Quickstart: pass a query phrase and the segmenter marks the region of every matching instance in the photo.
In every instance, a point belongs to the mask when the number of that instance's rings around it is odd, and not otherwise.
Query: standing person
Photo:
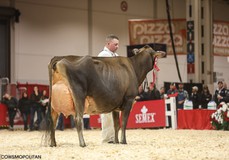
[[[216,102],[217,106],[222,102],[226,102],[227,91],[228,90],[224,88],[224,85],[222,81],[219,81],[218,83],[218,87],[215,92],[214,95],[213,100]]]
[[[33,93],[32,93],[30,98],[31,102],[31,110],[30,125],[30,131],[33,131],[35,129],[39,129],[39,127],[41,120],[41,105],[40,103],[41,95],[39,91],[37,86],[34,86],[34,88]],[[37,119],[36,124],[34,124],[34,120],[35,112],[37,113]]]
[[[209,103],[212,99],[212,94],[211,94],[207,85],[204,85],[203,88],[203,90],[201,94],[201,108],[203,109],[207,109],[208,102]]]
[[[63,113],[60,113],[58,120],[58,123],[56,129],[59,130],[63,131],[65,126],[64,125],[64,117]]]
[[[112,112],[105,114],[101,114],[102,133],[102,143],[113,143],[114,141],[115,132],[114,129],[114,124],[113,119]],[[115,57],[119,55],[116,52],[119,47],[119,38],[116,36],[112,34],[106,37],[106,43],[103,50],[99,53],[98,57]]]
[[[19,109],[21,112],[24,124],[24,130],[28,130],[28,119],[30,112],[30,105],[31,105],[30,101],[28,97],[28,94],[25,92],[23,92],[22,97],[19,101]]]
[[[223,85],[226,90],[226,95],[224,99],[225,101],[225,103],[229,103],[229,89],[227,87],[227,83],[225,82],[224,81]]]
[[[47,91],[45,90],[42,91],[41,100],[40,98],[41,102],[41,112],[42,120],[45,116],[46,110],[48,106],[48,100],[49,100],[47,95]]]
[[[9,121],[10,125],[9,130],[13,131],[14,130],[13,126],[14,128],[14,120],[17,110],[17,108],[18,102],[16,98],[11,96],[10,94],[6,93],[3,96],[3,100],[2,102],[7,106],[8,110]]]
[[[178,103],[177,106],[178,109],[183,109],[184,104],[185,100],[189,98],[188,92],[185,90],[184,91],[183,83],[179,83],[178,88],[177,103]]]
[[[193,105],[193,109],[198,109],[200,104],[200,95],[198,93],[198,88],[199,87],[196,86],[192,87],[192,92],[190,98],[191,102],[192,100]]]

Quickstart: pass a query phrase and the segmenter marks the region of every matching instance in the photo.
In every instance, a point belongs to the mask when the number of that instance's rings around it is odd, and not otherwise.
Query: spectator
[[[166,99],[167,97],[165,94],[165,88],[163,87],[161,87],[159,93],[160,91],[160,98],[162,99]]]
[[[140,85],[138,89],[139,92],[135,99],[137,101],[144,101],[149,100],[150,97],[148,96],[150,96],[148,90],[147,92],[145,91],[144,90],[142,85]]]
[[[170,86],[170,88],[167,92],[168,97],[176,97],[178,93],[178,91],[177,91],[175,83],[171,83]]]
[[[64,123],[64,116],[62,112],[59,116],[58,121],[58,123],[56,129],[59,130],[64,131],[65,126]],[[73,115],[69,115],[71,128],[74,129],[75,127],[75,123],[74,116]]]
[[[17,111],[18,103],[17,99],[9,94],[7,93],[6,92],[3,96],[3,101],[2,101],[7,107],[8,111],[9,121],[10,125],[9,130],[13,131],[14,130],[13,126],[14,128],[14,119]]]
[[[177,108],[179,109],[183,109],[185,100],[187,100],[189,97],[188,93],[185,89],[184,91],[183,85],[184,87],[183,83],[179,83],[178,88],[177,103]]]
[[[47,95],[47,91],[45,90],[42,91],[41,100],[41,112],[42,120],[45,116],[45,114],[48,106],[48,102],[49,100]]]
[[[28,94],[25,92],[23,92],[22,97],[19,101],[19,110],[21,111],[22,119],[23,117],[24,126],[24,130],[28,130],[28,120],[30,113],[30,109],[31,105],[30,101],[28,97]]]
[[[150,100],[156,100],[161,99],[159,90],[156,88],[156,84],[151,84],[150,91]]]
[[[115,132],[114,130],[114,126],[112,112],[105,114],[101,114],[102,133],[102,143],[113,143],[114,141]],[[117,36],[113,35],[108,35],[106,38],[106,43],[103,49],[104,50],[99,53],[98,57],[115,57],[119,55],[116,52],[119,47],[119,38]]]
[[[86,114],[83,116],[84,128],[84,129],[89,130],[90,128],[90,120],[89,122],[90,118],[90,115]]]
[[[198,93],[198,88],[199,87],[196,86],[192,87],[192,92],[190,98],[191,102],[192,100],[193,105],[193,109],[198,109],[200,104],[200,95]]]
[[[200,102],[202,110],[203,109],[207,109],[208,105],[207,107],[208,103],[212,100],[212,94],[211,94],[207,85],[204,85],[203,88],[203,90],[201,94],[201,102]]]
[[[223,89],[224,87],[227,91],[228,90],[227,87],[227,83],[225,82],[223,82]]]
[[[225,102],[228,103],[229,103],[229,88],[228,90],[227,85],[225,81],[224,84],[224,88],[226,89],[226,93]]]
[[[222,81],[219,81],[218,83],[218,87],[215,91],[214,95],[213,100],[216,102],[217,106],[222,102],[226,102],[227,98],[227,93],[228,95],[227,90],[228,89],[225,89]]]
[[[56,129],[59,130],[63,131],[64,129],[64,117],[63,113],[60,113],[58,120],[58,123]]]
[[[37,130],[39,129],[41,120],[42,119],[41,114],[41,105],[40,103],[41,95],[39,91],[37,86],[34,86],[34,88],[33,93],[32,93],[30,98],[31,102],[31,112],[30,116],[31,114],[30,121],[30,131],[32,131],[36,129]],[[37,120],[35,124],[34,122],[34,117],[36,112],[37,114]]]

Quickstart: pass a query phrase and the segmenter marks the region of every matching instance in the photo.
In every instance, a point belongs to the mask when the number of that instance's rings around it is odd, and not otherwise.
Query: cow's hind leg
[[[114,111],[112,112],[113,114],[113,118],[114,126],[115,136],[114,143],[119,143],[118,134],[120,128],[119,117],[119,112]]]
[[[124,104],[124,111],[122,113],[122,122],[121,131],[122,129],[121,138],[121,142],[119,143],[126,144],[127,144],[126,137],[126,128],[130,112],[132,105],[132,101],[134,100],[130,99]]]
[[[85,101],[84,100],[85,98],[78,99],[78,98],[74,100],[73,98],[73,100],[75,105],[76,115],[75,121],[76,127],[78,133],[79,143],[81,147],[85,147],[86,146],[83,135],[83,117],[84,105],[83,105]],[[74,96],[77,97],[79,96]]]
[[[85,147],[86,146],[83,135],[83,115],[82,117],[78,114],[77,113],[75,120],[76,127],[78,134],[79,142],[81,147]]]
[[[55,130],[58,116],[57,112],[55,112],[52,108],[51,116],[52,120],[51,124],[50,128],[51,126],[50,130],[51,128],[51,136],[50,139],[51,137],[51,142],[50,146],[53,147],[57,146],[56,145],[55,134]]]

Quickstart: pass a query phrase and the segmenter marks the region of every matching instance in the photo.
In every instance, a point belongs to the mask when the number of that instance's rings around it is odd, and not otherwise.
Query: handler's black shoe
[[[110,141],[107,143],[112,144],[114,143],[114,141]]]

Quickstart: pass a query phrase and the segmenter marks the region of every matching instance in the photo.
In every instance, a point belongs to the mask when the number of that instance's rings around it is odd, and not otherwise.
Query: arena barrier
[[[130,114],[129,120],[128,121],[127,128],[149,128],[166,127],[170,127],[173,129],[177,129],[177,116],[176,105],[176,101],[174,97],[165,100],[161,100],[147,101],[137,102],[134,106]],[[0,107],[1,114],[0,115],[0,128],[8,126],[8,119],[7,110],[5,105],[1,104]],[[101,128],[101,120],[99,115],[91,115],[90,118],[90,127],[93,128]],[[15,118],[15,128],[23,128],[23,121],[19,113]],[[65,127],[68,128],[70,123],[69,118],[65,119]]]
[[[127,128],[149,128],[166,127],[170,127],[173,129],[177,129],[177,116],[176,105],[176,101],[175,97],[171,97],[171,98],[164,100],[158,100],[148,101],[136,102],[130,114],[128,121]],[[91,115],[90,118],[90,124],[91,128],[101,128],[101,120],[99,115]]]
[[[177,129],[177,116],[176,103],[176,99],[175,97],[171,97],[165,100],[166,114],[165,112],[166,116],[166,126],[169,127],[170,125],[169,123],[171,119],[171,128],[173,129]]]

